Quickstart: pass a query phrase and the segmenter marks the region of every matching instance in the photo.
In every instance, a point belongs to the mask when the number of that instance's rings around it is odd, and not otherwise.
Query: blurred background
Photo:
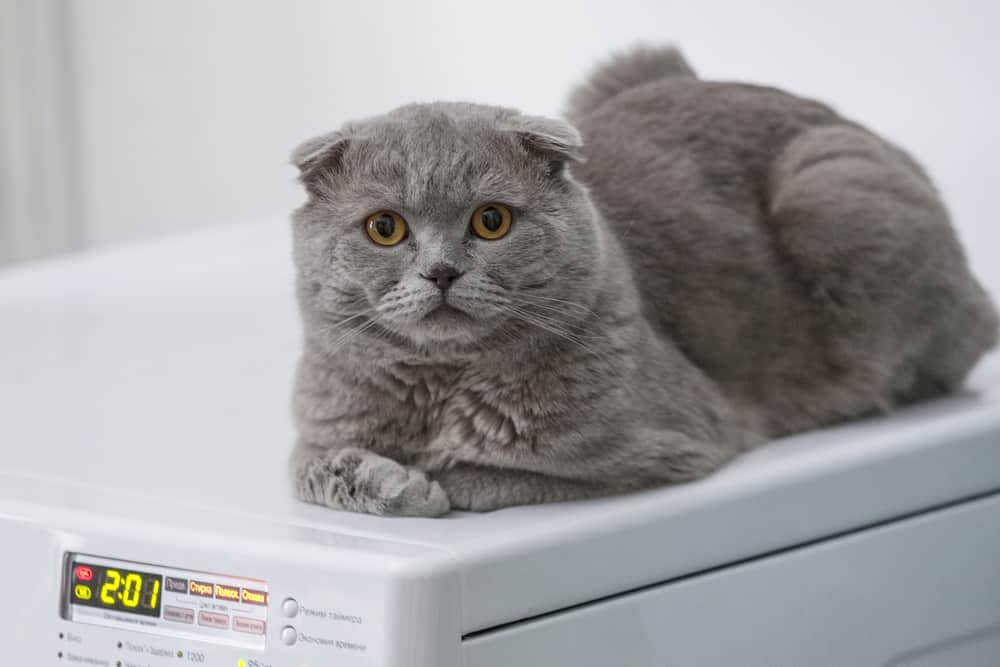
[[[213,0],[0,0],[0,265],[220,223],[283,218],[302,198],[286,156],[298,142],[357,118],[415,100],[459,99],[515,106],[531,113],[558,114],[568,88],[608,52],[639,42],[677,42],[703,78],[763,82],[820,99],[905,146],[926,166],[943,191],[978,274],[1000,293],[998,156],[1000,151],[1000,51],[997,44],[1000,4],[990,0],[938,2],[887,0],[863,3],[618,0],[611,2],[389,2],[382,0],[352,2]]]

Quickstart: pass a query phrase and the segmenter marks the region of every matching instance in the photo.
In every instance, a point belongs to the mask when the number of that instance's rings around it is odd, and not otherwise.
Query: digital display
[[[78,561],[73,561],[68,579],[69,589],[67,593],[70,601],[75,604],[155,617],[159,617],[162,594],[163,577],[157,574]]]
[[[66,552],[62,559],[61,616],[70,621],[182,639],[212,642],[258,650],[265,649],[268,626],[269,589],[267,581],[217,572],[195,570],[80,553]]]

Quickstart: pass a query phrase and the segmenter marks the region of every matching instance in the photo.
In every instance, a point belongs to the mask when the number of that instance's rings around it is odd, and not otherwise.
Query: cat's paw
[[[364,465],[368,467],[367,475],[374,485],[375,491],[374,496],[377,500],[377,507],[373,507],[372,513],[386,515],[420,517],[434,517],[447,513],[450,509],[450,502],[441,485],[436,481],[430,480],[424,472],[403,466],[389,459],[381,457],[377,460],[366,461]]]
[[[435,517],[446,513],[451,509],[448,497],[438,483],[429,479],[422,471],[405,467],[397,462],[369,451],[357,449],[343,449],[328,451],[316,451],[300,460],[296,470],[295,485],[297,497],[306,502],[325,505],[332,508],[388,516]]]

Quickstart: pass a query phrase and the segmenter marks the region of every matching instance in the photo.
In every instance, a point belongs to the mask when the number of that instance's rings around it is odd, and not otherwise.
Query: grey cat
[[[456,103],[413,104],[306,142],[293,155],[310,198],[294,215],[295,256],[305,336],[294,401],[300,439],[291,462],[298,498],[339,509],[390,515],[435,516],[454,508],[478,510],[612,494],[699,479],[741,452],[770,438],[872,414],[953,391],[997,337],[997,311],[970,272],[943,205],[924,171],[905,152],[821,104],[766,87],[700,81],[675,49],[636,49],[601,66],[572,96],[567,123],[502,108]]]

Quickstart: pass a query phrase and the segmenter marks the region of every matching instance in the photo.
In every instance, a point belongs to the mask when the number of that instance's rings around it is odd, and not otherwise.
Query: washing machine
[[[234,667],[512,667],[893,665],[902,667],[1000,665],[1000,359],[985,359],[961,394],[880,417],[776,441],[746,454],[703,481],[610,499],[513,508],[482,514],[456,512],[439,519],[383,518],[338,512],[293,500],[286,470],[291,443],[290,386],[300,343],[287,222],[274,218],[7,269],[0,274],[0,648],[6,665],[148,667],[203,665]]]

